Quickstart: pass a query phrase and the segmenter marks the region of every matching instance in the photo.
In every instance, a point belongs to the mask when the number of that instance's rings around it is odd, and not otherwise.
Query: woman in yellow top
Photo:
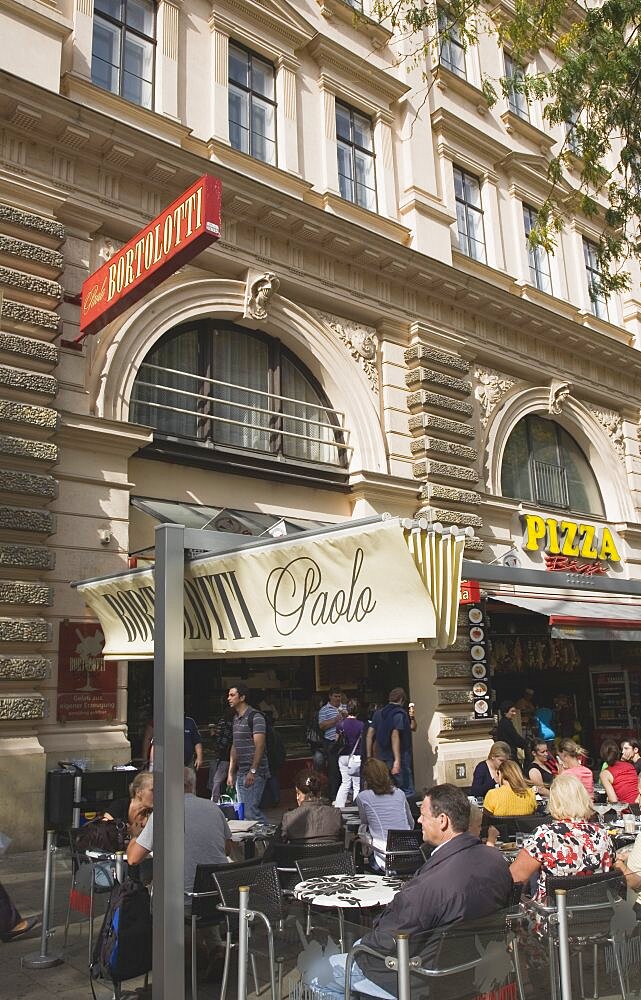
[[[527,783],[519,766],[513,760],[508,760],[501,763],[499,770],[501,781],[500,787],[487,792],[484,799],[483,806],[484,810],[496,816],[513,816],[532,815],[536,809],[536,801],[534,789]]]

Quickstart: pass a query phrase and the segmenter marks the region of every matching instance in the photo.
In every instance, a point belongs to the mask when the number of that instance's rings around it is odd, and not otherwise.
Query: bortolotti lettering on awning
[[[220,237],[221,211],[221,182],[217,179],[205,174],[117,252],[83,283],[81,298],[80,339],[90,334],[95,334],[154,287]]]
[[[303,653],[324,650],[410,648],[419,643],[447,646],[455,637],[464,538],[405,528],[399,520],[395,520],[303,538],[286,538],[270,547],[245,548],[237,553],[199,557],[185,567],[184,604],[185,655],[198,658],[228,654],[250,655],[273,650]],[[86,602],[97,617],[105,635],[104,656],[130,659],[149,658],[154,652],[154,571],[144,570],[77,585]]]

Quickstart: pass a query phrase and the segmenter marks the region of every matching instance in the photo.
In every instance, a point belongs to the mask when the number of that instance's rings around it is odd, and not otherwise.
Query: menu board
[[[628,700],[625,671],[604,668],[600,670],[591,670],[591,677],[595,727],[601,729],[606,728],[619,729],[628,725]]]
[[[489,718],[491,714],[491,693],[487,651],[487,623],[480,604],[468,604],[465,608],[464,613],[467,618],[467,626],[470,643],[471,670],[472,676],[472,691],[475,719]]]

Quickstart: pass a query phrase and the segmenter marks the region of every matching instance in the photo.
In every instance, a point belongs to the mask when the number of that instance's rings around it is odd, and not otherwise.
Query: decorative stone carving
[[[48,713],[48,700],[40,695],[27,696],[19,695],[10,695],[0,698],[0,720],[5,721],[31,720],[44,719]]]
[[[119,244],[110,238],[105,237],[101,241],[97,256],[103,262],[107,262],[112,258],[119,248],[121,244]]]
[[[481,408],[480,422],[483,427],[487,426],[490,416],[505,394],[514,386],[515,382],[496,371],[489,369],[477,367],[475,371],[475,376],[477,383],[475,390],[475,396]]]
[[[258,275],[248,275],[246,284],[244,317],[261,321],[267,318],[270,305],[273,298],[280,288],[280,281],[273,272],[265,272]]]
[[[566,380],[552,378],[550,385],[548,404],[548,412],[551,414],[560,414],[563,409],[564,403],[571,393],[572,389],[572,383]]]
[[[378,372],[376,361],[378,344],[376,329],[322,312],[318,312],[319,318],[331,328],[347,348],[353,359],[361,365],[374,392],[378,393],[379,389]]]
[[[610,438],[614,448],[620,460],[625,460],[625,442],[622,417],[616,412],[611,410],[594,407],[590,407],[591,412],[603,427]]]
[[[35,656],[27,656],[11,655],[9,656],[0,656],[0,680],[6,681],[17,680],[23,681],[28,680],[44,680],[51,676],[51,661],[47,658]]]

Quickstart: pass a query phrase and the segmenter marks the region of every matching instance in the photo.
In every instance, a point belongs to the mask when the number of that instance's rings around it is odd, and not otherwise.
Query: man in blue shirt
[[[184,766],[189,767],[193,766],[200,768],[203,762],[203,754],[202,739],[195,721],[192,717],[185,716],[184,723]]]
[[[338,766],[337,725],[343,719],[340,711],[341,693],[337,690],[331,690],[326,704],[320,708],[318,715],[319,728],[323,734],[323,748],[314,754],[314,767],[320,771],[327,761],[328,785],[328,798],[333,802],[341,782],[340,772]]]
[[[415,796],[415,792],[412,769],[412,733],[416,728],[416,722],[413,712],[413,705],[411,715],[405,707],[407,697],[405,692],[401,687],[392,689],[389,695],[389,704],[375,712],[367,736],[367,747],[368,757],[374,756],[388,765],[394,783],[410,798]]]

